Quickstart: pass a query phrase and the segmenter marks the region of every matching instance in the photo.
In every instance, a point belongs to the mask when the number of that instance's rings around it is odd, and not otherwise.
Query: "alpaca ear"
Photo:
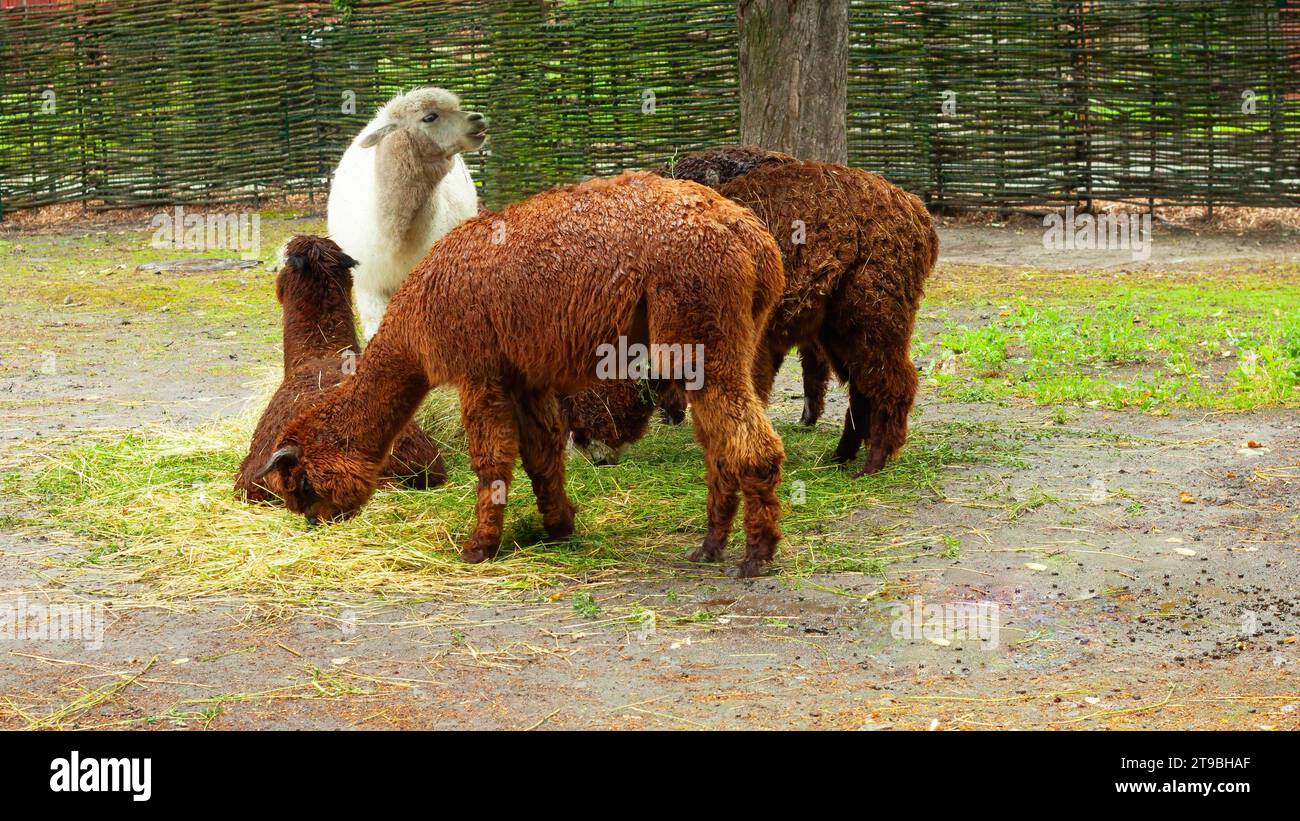
[[[274,470],[290,470],[300,464],[301,458],[301,448],[296,445],[288,445],[275,451],[261,469],[254,475],[254,480],[259,482],[268,474]]]
[[[378,144],[387,135],[397,129],[396,124],[389,124],[383,126],[367,135],[359,145],[363,148],[369,148]]]
[[[290,254],[285,257],[285,263],[290,266],[292,266],[295,270],[302,271],[306,265],[306,257],[301,254]]]
[[[345,270],[350,270],[358,265],[358,261],[346,254],[342,254],[339,261],[340,266]]]

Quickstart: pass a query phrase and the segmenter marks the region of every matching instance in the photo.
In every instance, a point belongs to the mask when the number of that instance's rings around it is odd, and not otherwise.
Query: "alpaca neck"
[[[377,205],[384,236],[392,239],[400,247],[410,243],[425,243],[424,229],[433,221],[435,207],[434,191],[452,169],[457,155],[444,155],[438,148],[399,132],[388,137],[380,145],[376,160],[378,201]]]
[[[325,295],[315,293],[311,299],[297,299],[291,295],[287,297],[283,314],[284,365],[286,376],[305,361],[318,358],[340,357],[344,351],[350,349],[355,355],[360,349],[352,316],[350,296],[346,291],[331,289]]]
[[[332,428],[345,434],[351,448],[377,464],[387,456],[400,432],[411,420],[430,387],[422,363],[411,355],[386,325],[368,344],[353,376],[344,380],[342,390],[335,395],[330,415],[334,417]]]

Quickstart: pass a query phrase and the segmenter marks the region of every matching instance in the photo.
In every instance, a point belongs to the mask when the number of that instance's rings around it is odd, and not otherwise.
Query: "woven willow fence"
[[[581,176],[660,164],[674,153],[737,139],[735,0],[360,0],[349,13],[313,0],[31,0],[0,12],[0,207],[9,209],[73,200],[112,206],[232,199],[327,189],[329,172],[354,133],[386,97],[418,84],[445,84],[492,119],[490,149],[468,156],[490,206]],[[851,163],[878,171],[935,202],[992,205],[1107,199],[1300,205],[1300,0],[1027,0],[1002,3],[971,0],[853,0],[851,9],[849,135]]]
[[[1300,0],[1027,0],[1013,3],[961,0],[957,2],[855,2],[852,8],[849,103],[851,161],[881,170],[908,189],[952,202],[1037,203],[1098,198],[1195,204],[1300,205]]]

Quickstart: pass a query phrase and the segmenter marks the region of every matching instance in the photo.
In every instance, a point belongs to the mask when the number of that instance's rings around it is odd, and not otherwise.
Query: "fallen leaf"
[[[950,640],[939,637],[929,637],[929,641],[934,644],[945,647],[949,646],[953,643]]]
[[[1185,504],[1194,504],[1196,500],[1191,493],[1185,491],[1181,491],[1179,495],[1180,501]]]
[[[345,665],[352,661],[350,657],[336,657],[331,660],[333,665],[340,666]]]
[[[1195,550],[1187,548],[1182,547],[1178,548],[1174,548],[1174,552],[1184,556],[1194,556],[1198,553]]]
[[[1037,571],[1045,571],[1049,569],[1046,565],[1040,563],[1034,562],[1029,562],[1024,565],[1026,568]]]

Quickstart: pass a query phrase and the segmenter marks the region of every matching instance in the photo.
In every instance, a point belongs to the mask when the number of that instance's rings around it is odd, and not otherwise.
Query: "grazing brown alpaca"
[[[746,550],[738,575],[755,575],[772,556],[780,536],[778,486],[784,451],[754,391],[751,370],[759,333],[783,288],[779,249],[753,214],[703,186],[644,173],[631,173],[544,192],[495,214],[480,214],[442,237],[400,287],[355,373],[288,426],[260,473],[291,509],[316,522],[351,516],[372,496],[382,454],[431,388],[450,381],[458,386],[472,469],[478,476],[475,531],[460,555],[473,563],[495,556],[500,545],[506,492],[520,454],[549,537],[562,539],[574,530],[574,508],[563,489],[566,433],[555,394],[590,386],[620,337],[633,344],[704,346],[703,381],[690,393],[694,427],[707,463],[709,531],[703,545],[687,553],[692,562],[719,560],[743,493]]]
[[[343,380],[355,364],[359,346],[353,322],[350,298],[352,283],[350,269],[356,264],[332,240],[311,236],[296,236],[285,245],[285,263],[276,280],[276,295],[283,307],[284,378],[263,414],[253,435],[250,451],[239,468],[235,482],[236,490],[248,501],[271,502],[278,497],[257,481],[255,471],[265,464],[275,450],[275,444],[290,419],[321,397],[324,390]],[[447,479],[444,464],[437,447],[413,422],[402,430],[380,475],[396,477],[409,486],[423,489],[441,484]]]
[[[800,348],[806,399],[802,422],[812,425],[821,414],[830,370],[849,385],[850,405],[834,460],[844,463],[855,458],[864,440],[869,447],[861,473],[877,472],[905,443],[908,417],[919,382],[910,354],[910,341],[925,282],[937,259],[938,242],[931,219],[920,200],[874,174],[829,163],[799,161],[786,155],[747,146],[734,146],[689,154],[674,165],[672,176],[709,184],[730,199],[752,209],[772,232],[782,251],[786,277],[785,292],[769,322],[754,370],[756,391],[766,403],[776,373],[790,348]],[[604,383],[565,403],[575,432],[599,428],[624,433],[609,450],[626,445],[644,431],[651,409],[624,388]],[[670,410],[682,403],[681,392],[669,388],[661,399]],[[602,408],[619,408],[620,414],[598,425],[591,421]]]

